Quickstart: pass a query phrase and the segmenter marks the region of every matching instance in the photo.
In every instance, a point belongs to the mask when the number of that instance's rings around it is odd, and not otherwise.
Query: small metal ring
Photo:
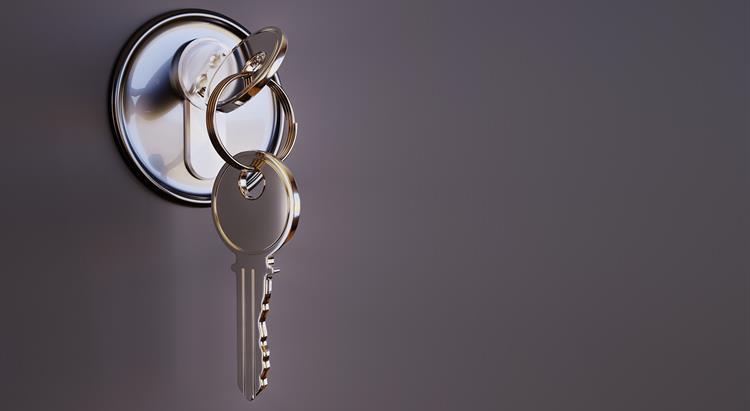
[[[245,165],[235,159],[233,155],[229,152],[221,141],[217,132],[216,117],[220,96],[231,83],[239,79],[243,79],[247,85],[244,89],[243,93],[249,92],[253,87],[256,87],[260,77],[254,77],[252,72],[240,72],[230,75],[219,82],[209,97],[206,117],[208,134],[211,142],[216,151],[227,163],[240,170],[253,169],[252,165]],[[273,79],[268,79],[267,85],[279,102],[283,110],[287,125],[287,136],[276,157],[282,161],[289,155],[295,143],[298,129],[291,103],[287,95],[279,84]]]
[[[256,166],[254,170],[241,170],[238,181],[238,187],[241,194],[248,200],[256,200],[260,198],[265,191],[266,185],[266,178],[260,170],[260,165],[258,161],[253,161],[253,165]],[[257,195],[253,195],[252,190],[257,188],[258,183],[260,186],[259,192]]]

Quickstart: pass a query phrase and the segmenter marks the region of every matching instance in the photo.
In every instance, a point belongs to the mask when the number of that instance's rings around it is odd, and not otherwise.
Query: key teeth
[[[274,263],[273,258],[269,258],[268,262],[268,266],[272,268],[271,273],[265,275],[265,291],[261,304],[261,308],[258,320],[259,339],[258,342],[261,353],[261,362],[262,364],[260,374],[257,376],[259,384],[258,389],[254,396],[256,396],[268,386],[268,375],[270,371],[270,353],[269,340],[267,326],[267,320],[270,309],[270,302],[272,287],[272,274],[278,272],[278,269],[273,269],[272,264]]]

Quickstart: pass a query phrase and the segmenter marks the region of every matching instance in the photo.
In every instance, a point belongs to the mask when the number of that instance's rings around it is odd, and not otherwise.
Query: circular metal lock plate
[[[205,143],[198,134],[205,133],[205,104],[178,90],[185,87],[182,73],[192,74],[178,63],[182,61],[179,56],[202,56],[197,46],[210,47],[214,50],[230,50],[252,33],[226,16],[203,10],[182,10],[155,17],[134,34],[121,53],[113,75],[111,93],[111,111],[114,133],[123,154],[137,175],[153,188],[171,198],[188,204],[208,206],[211,201],[211,194],[215,173],[196,173],[199,164],[203,170],[218,170],[221,163],[206,136]],[[222,134],[226,147],[233,153],[255,150],[277,153],[281,137],[281,108],[269,90],[265,89],[230,114],[222,113],[225,129]],[[196,140],[200,137],[200,147],[194,141],[191,161],[187,134]]]

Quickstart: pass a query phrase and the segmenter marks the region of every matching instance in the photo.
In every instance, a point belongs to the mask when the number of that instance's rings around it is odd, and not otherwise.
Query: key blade
[[[268,386],[268,375],[270,368],[270,355],[266,322],[269,310],[271,292],[272,278],[275,271],[272,267],[273,259],[267,259],[263,256],[237,255],[237,262],[233,267],[237,277],[237,306],[238,312],[237,316],[238,374],[238,385],[247,400],[252,400]]]

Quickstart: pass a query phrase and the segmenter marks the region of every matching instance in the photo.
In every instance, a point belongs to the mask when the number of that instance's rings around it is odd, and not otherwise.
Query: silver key
[[[236,262],[232,267],[237,276],[237,299],[238,385],[247,399],[252,400],[267,386],[270,361],[266,323],[269,307],[272,276],[279,271],[273,267],[274,261],[273,254],[292,237],[297,225],[300,212],[299,197],[293,175],[283,163],[266,152],[243,152],[234,157],[249,168],[241,171],[227,164],[219,171],[214,184],[212,200],[213,220],[222,239],[236,255]]]

